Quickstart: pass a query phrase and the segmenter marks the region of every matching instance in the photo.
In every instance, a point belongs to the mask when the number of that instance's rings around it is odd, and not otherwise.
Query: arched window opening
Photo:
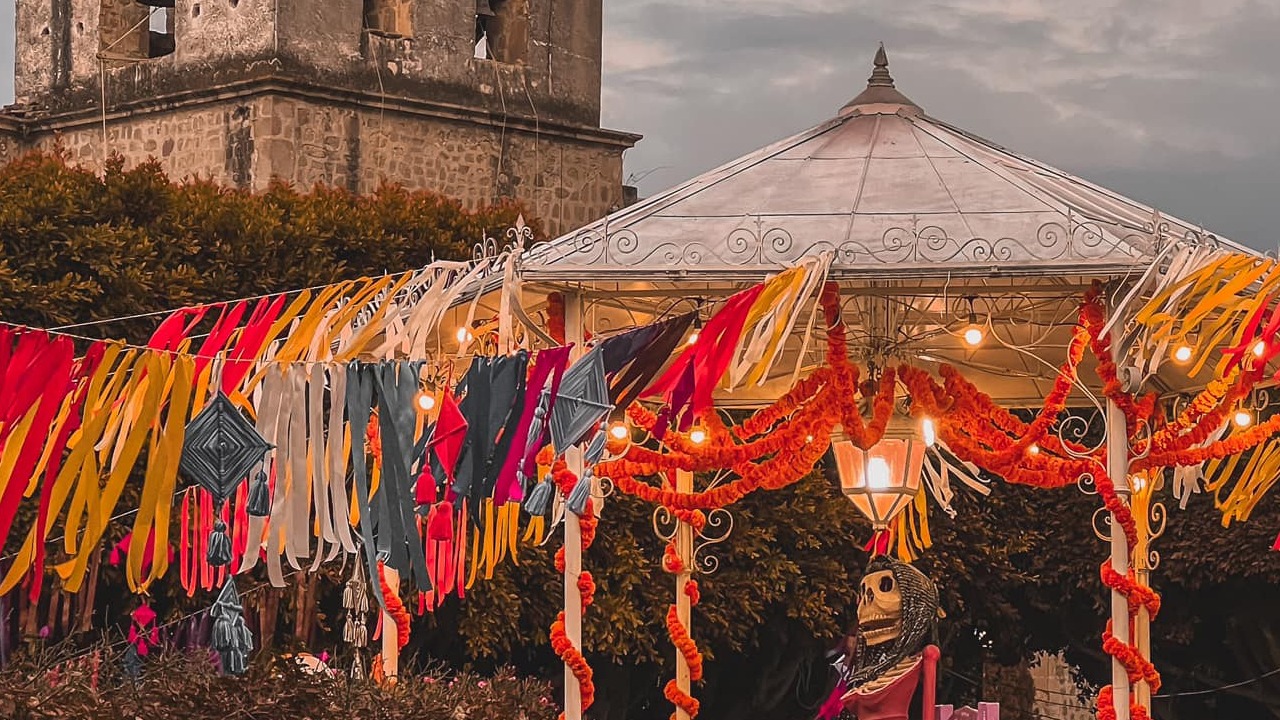
[[[528,44],[528,0],[476,0],[474,56],[479,59],[490,59],[505,63],[525,63]]]
[[[142,60],[161,57],[173,53],[175,49],[175,27],[174,0],[101,0],[99,19],[100,55],[106,59],[129,60]]]
[[[365,30],[373,34],[393,38],[407,38],[412,36],[412,32],[410,8],[410,0],[363,0],[363,21]]]

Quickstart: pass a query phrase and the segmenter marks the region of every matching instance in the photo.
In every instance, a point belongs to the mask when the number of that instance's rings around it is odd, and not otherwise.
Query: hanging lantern
[[[832,442],[831,450],[842,491],[871,522],[876,531],[886,530],[893,518],[909,504],[920,490],[922,469],[927,446],[925,441],[913,439],[884,439],[865,451],[847,440],[839,439]]]

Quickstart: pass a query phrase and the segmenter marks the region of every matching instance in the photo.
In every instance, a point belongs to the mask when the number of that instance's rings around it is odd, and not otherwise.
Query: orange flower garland
[[[550,636],[553,649],[573,674],[579,684],[582,711],[586,710],[594,704],[595,691],[593,671],[580,649],[568,638],[565,623],[565,613],[561,611],[551,627]],[[593,500],[588,498],[584,512],[579,518],[583,553],[593,544],[598,527],[598,518],[595,514]],[[567,496],[579,480],[562,459],[556,459],[552,465],[552,479],[563,494]],[[596,588],[592,574],[582,569],[576,584],[580,595],[583,612],[593,604]],[[555,555],[555,566],[562,575],[566,571],[565,550],[562,546]],[[550,448],[545,448],[539,455],[537,461],[544,465],[551,461]]]
[[[691,682],[700,682],[704,677],[703,658],[687,627],[680,620],[677,605],[671,604],[668,610],[666,620],[668,632],[673,644],[684,659],[689,669]],[[664,688],[664,697],[679,709],[684,711],[691,719],[696,717],[700,708],[700,702],[680,689],[676,681],[672,678]],[[674,541],[668,543],[664,551],[663,570],[677,576],[685,571],[685,566],[678,553]],[[691,607],[697,605],[700,599],[697,583],[690,577],[685,582],[681,590],[690,600]],[[699,513],[693,513],[691,519],[702,515]],[[673,712],[672,720],[677,717]]]
[[[378,562],[378,568],[379,582],[386,605],[387,613],[393,618],[397,634],[397,647],[402,649],[409,643],[412,619],[399,595],[399,589],[391,587],[386,578],[384,563]]]

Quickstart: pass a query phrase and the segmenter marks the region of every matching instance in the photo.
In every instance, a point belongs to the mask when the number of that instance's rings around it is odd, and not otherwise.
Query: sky
[[[877,42],[884,41],[898,88],[933,116],[1254,247],[1275,250],[1280,244],[1280,131],[1280,42],[1280,3],[1267,0],[898,0],[605,0],[603,125],[646,136],[626,157],[626,175],[646,196],[827,119],[865,86]],[[0,105],[12,100],[13,0],[0,0]]]

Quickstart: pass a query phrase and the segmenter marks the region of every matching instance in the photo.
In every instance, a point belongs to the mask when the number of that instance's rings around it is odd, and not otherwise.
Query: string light
[[[922,434],[925,444],[929,447],[933,447],[936,443],[936,432],[933,420],[926,416],[922,421],[921,426]]]
[[[810,443],[814,441],[814,436],[812,435],[807,435],[806,438],[806,443]]]
[[[1265,341],[1260,340],[1255,343],[1252,349],[1253,354],[1257,357],[1262,357],[1266,352],[1267,346]]]
[[[1031,444],[1028,448],[1028,452],[1032,455],[1037,455],[1040,453],[1040,449],[1037,444]]]
[[[1175,361],[1179,363],[1186,363],[1190,361],[1192,357],[1192,349],[1186,345],[1180,345],[1175,349],[1173,356]]]
[[[701,444],[705,442],[707,438],[707,434],[705,430],[701,428],[694,428],[689,434],[689,440],[695,444]]]
[[[474,339],[472,333],[465,327],[459,327],[456,332],[455,336],[459,344],[461,344],[469,342]]]
[[[623,440],[628,438],[630,434],[629,430],[625,423],[621,422],[615,422],[610,428],[609,432],[612,437],[618,440]]]
[[[978,323],[973,307],[974,298],[970,297],[966,299],[969,307],[968,326],[963,333],[964,340],[970,347],[975,347],[982,343],[984,336],[983,330]]]
[[[696,344],[698,340],[700,335],[699,331],[695,329],[690,335],[688,339],[686,344],[689,346]]]
[[[1244,410],[1238,410],[1234,416],[1234,422],[1237,426],[1242,428],[1247,427],[1252,424],[1253,420],[1252,414]]]
[[[422,392],[418,394],[416,402],[419,409],[424,412],[430,411],[435,407],[436,403],[434,396],[426,392]]]

